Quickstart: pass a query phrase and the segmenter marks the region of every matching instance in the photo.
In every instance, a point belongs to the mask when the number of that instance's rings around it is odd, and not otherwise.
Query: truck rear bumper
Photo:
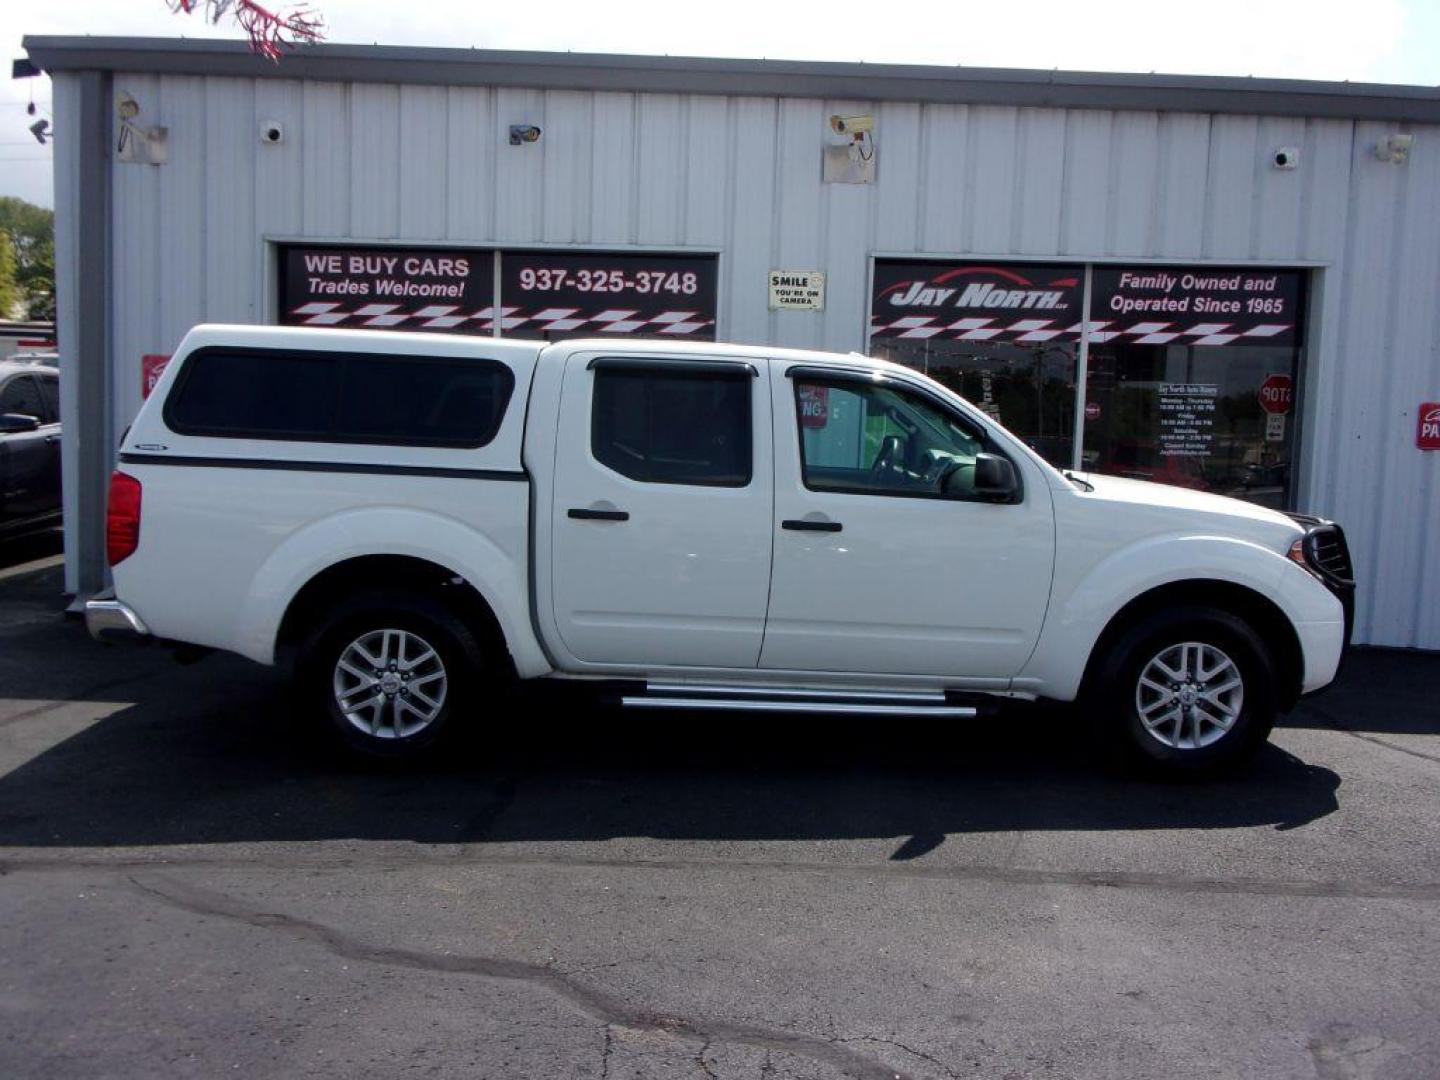
[[[85,621],[88,632],[98,641],[107,642],[120,641],[143,642],[151,640],[151,633],[136,612],[127,605],[111,596],[101,595],[85,602]]]

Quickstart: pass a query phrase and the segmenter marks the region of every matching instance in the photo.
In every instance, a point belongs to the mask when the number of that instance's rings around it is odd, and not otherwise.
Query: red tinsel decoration
[[[273,61],[278,61],[284,49],[299,43],[313,43],[323,39],[324,22],[307,4],[273,11],[251,0],[166,0],[175,13],[191,14],[202,8],[209,22],[216,24],[230,15],[247,34],[252,50]]]

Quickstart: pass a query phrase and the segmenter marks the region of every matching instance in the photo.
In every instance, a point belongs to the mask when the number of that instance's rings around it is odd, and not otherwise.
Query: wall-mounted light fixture
[[[1414,142],[1414,135],[1409,133],[1395,133],[1386,136],[1377,141],[1374,148],[1375,157],[1380,160],[1392,164],[1401,165],[1406,164]]]
[[[516,125],[512,124],[509,128],[509,145],[516,146],[537,142],[542,134],[542,129],[535,125]]]

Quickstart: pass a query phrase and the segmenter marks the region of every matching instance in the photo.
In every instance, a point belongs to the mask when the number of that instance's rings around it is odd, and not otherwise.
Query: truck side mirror
[[[1004,456],[981,452],[975,458],[974,487],[975,494],[991,500],[1001,500],[1013,497],[1018,490],[1018,480],[1013,464]]]
[[[36,430],[40,425],[39,418],[28,414],[12,413],[0,414],[0,434],[7,434],[28,432]]]

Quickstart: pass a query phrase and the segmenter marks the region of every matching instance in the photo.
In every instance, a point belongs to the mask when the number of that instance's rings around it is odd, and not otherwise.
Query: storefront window
[[[1028,264],[945,264],[880,261],[876,264],[871,333],[871,353],[925,372],[994,417],[1052,463],[1065,468],[1072,464],[1076,380],[1084,267]]]
[[[1213,491],[1277,507],[1288,506],[1294,444],[1294,393],[1300,361],[1303,283],[1301,273],[1256,268],[1092,266],[1081,464],[1087,470]],[[1075,399],[1086,267],[1061,265],[938,263],[876,260],[871,313],[871,352],[925,372],[999,420],[1054,465],[1067,469],[1074,464]]]
[[[1293,392],[1299,360],[1300,279],[1295,272],[1161,267],[1112,267],[1094,269],[1082,463],[1088,470],[1217,492],[1279,508],[1288,504],[1294,440]]]

